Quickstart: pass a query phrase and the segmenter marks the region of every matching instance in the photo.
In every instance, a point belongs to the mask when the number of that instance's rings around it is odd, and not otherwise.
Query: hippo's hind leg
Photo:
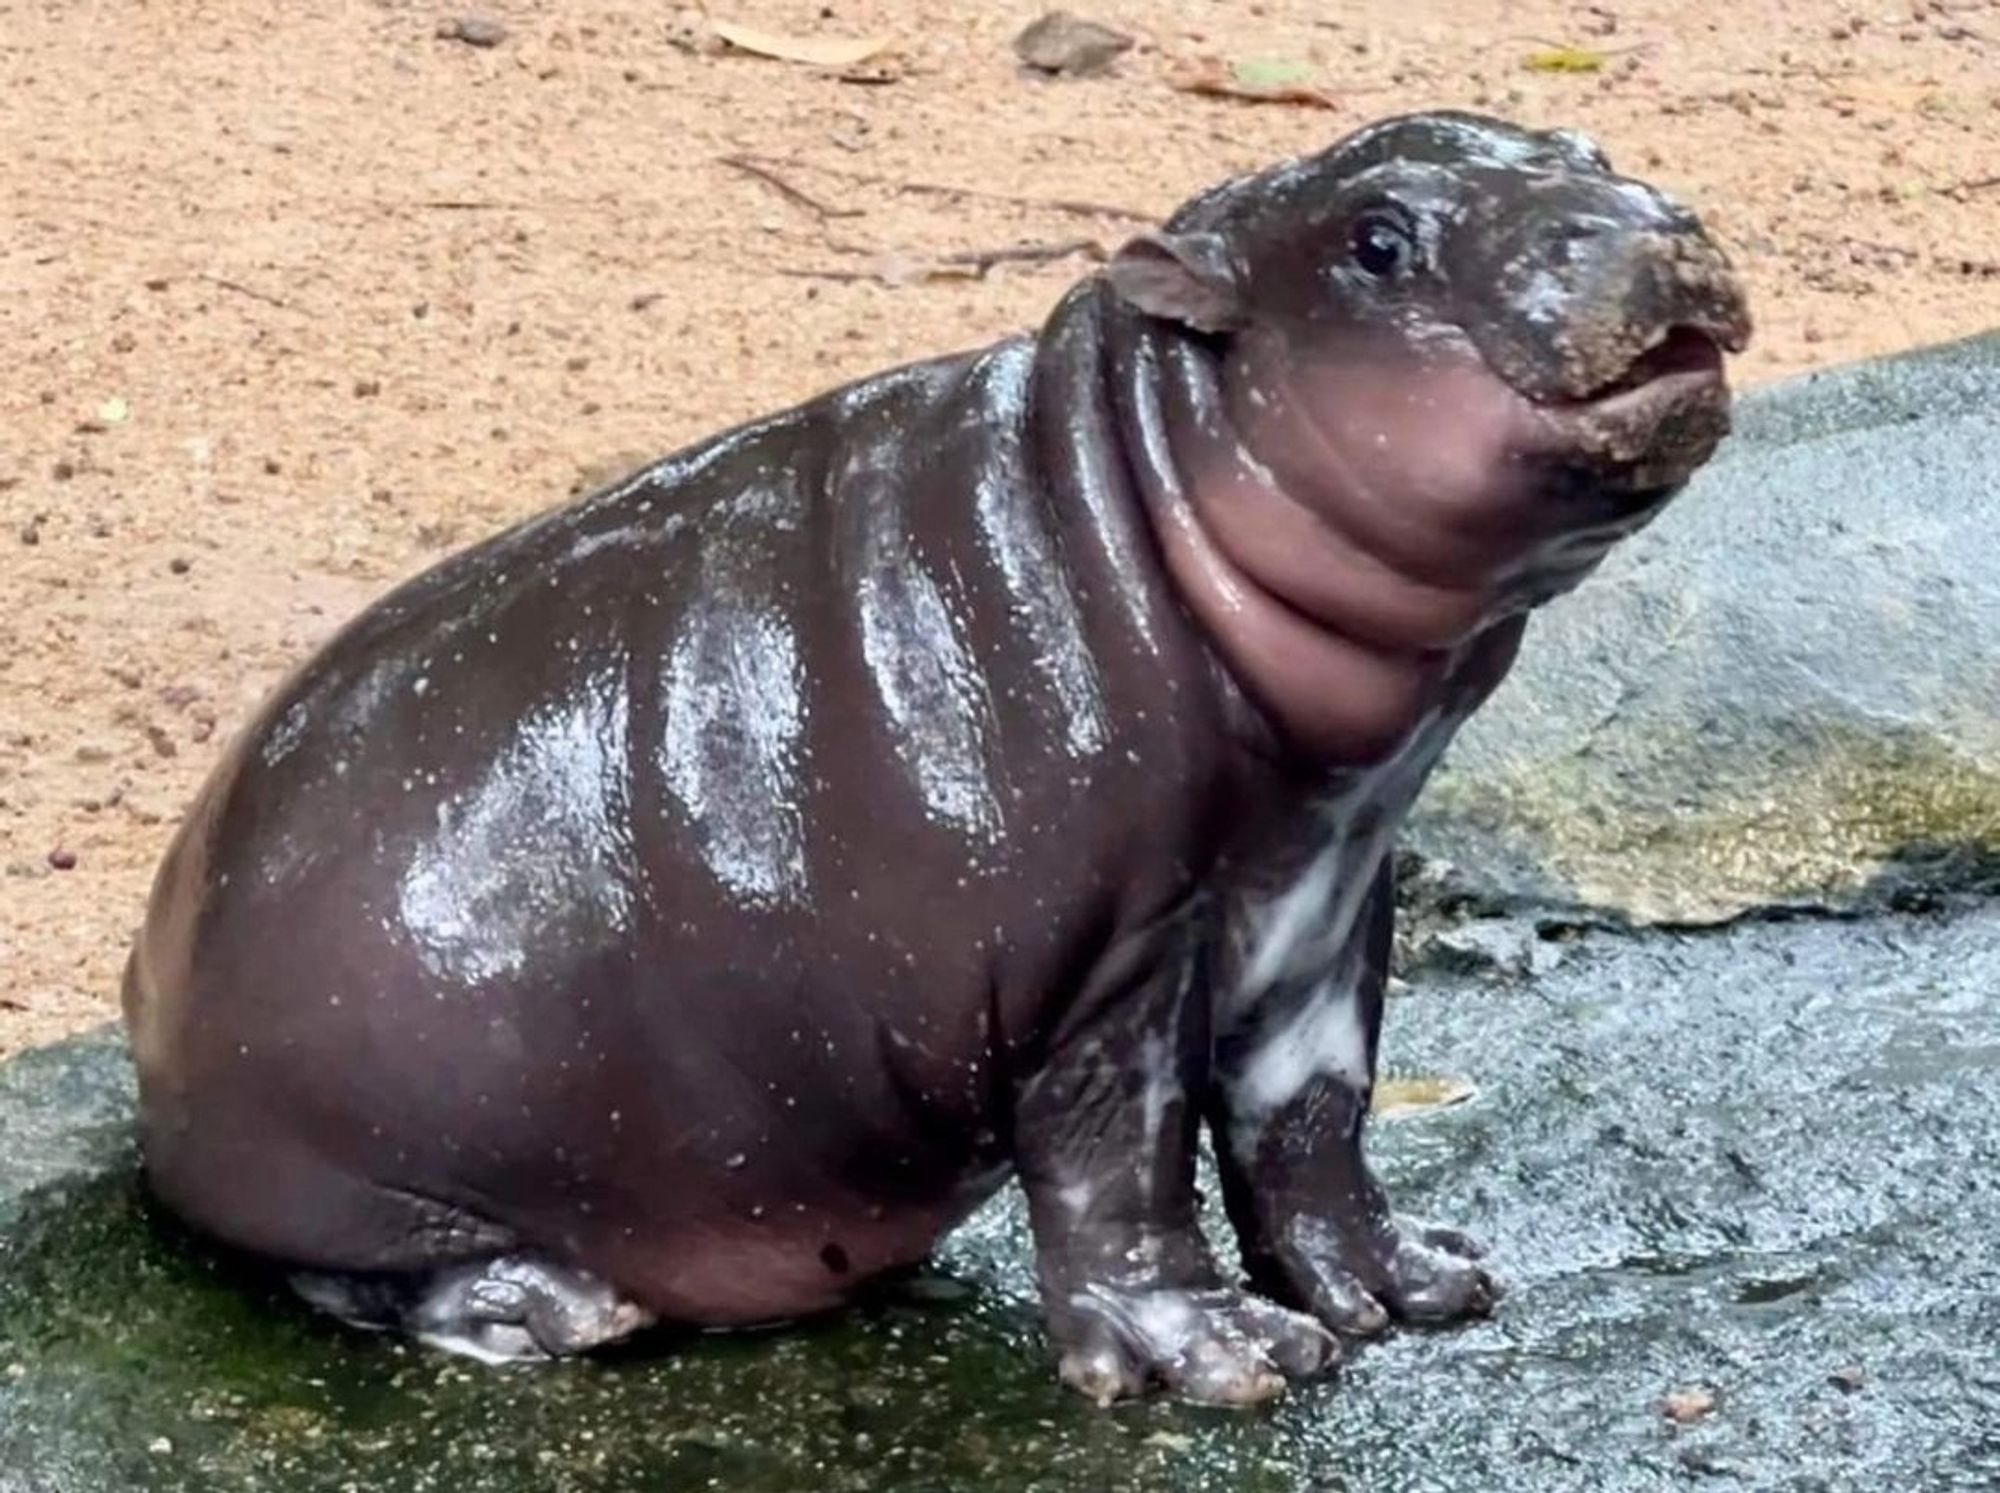
[[[576,1355],[616,1341],[654,1322],[653,1315],[586,1272],[524,1256],[513,1255],[413,1272],[391,1274],[293,1273],[291,1287],[310,1304],[349,1325],[368,1330],[401,1331],[427,1345],[492,1364],[547,1360]]]
[[[1064,1381],[1100,1404],[1141,1393],[1155,1383],[1188,1400],[1245,1405],[1276,1396],[1289,1378],[1314,1376],[1331,1368],[1339,1357],[1337,1340],[1309,1316],[1243,1291],[1222,1276],[1199,1230],[1194,1166],[1208,1046],[1207,1002],[1197,991],[1184,929],[1166,929],[1144,951],[1128,946],[1123,967],[1092,983],[1016,1100],[1014,1148],[1030,1210],[1046,1319]]]
[[[1363,1336],[1381,1331],[1391,1318],[1438,1323],[1487,1313],[1500,1295],[1497,1285],[1477,1262],[1480,1251],[1459,1232],[1397,1219],[1363,1155],[1363,1130],[1370,1103],[1392,929],[1392,887],[1387,862],[1379,868],[1354,932],[1330,969],[1296,989],[1276,989],[1218,1042],[1213,1129],[1224,1196],[1253,1284],[1277,1300],[1302,1308],[1336,1330]]]

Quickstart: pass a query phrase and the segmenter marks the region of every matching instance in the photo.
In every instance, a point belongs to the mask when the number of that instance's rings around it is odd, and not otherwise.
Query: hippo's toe
[[[1229,1288],[1129,1288],[1094,1284],[1072,1294],[1050,1325],[1061,1352],[1061,1379],[1100,1405],[1139,1395],[1156,1384],[1185,1400],[1216,1405],[1252,1405],[1282,1395],[1288,1379],[1317,1377],[1335,1368],[1341,1355],[1336,1339],[1309,1316]]]
[[[1438,1324],[1489,1315],[1505,1292],[1478,1262],[1485,1251],[1460,1231],[1407,1221],[1363,1245],[1320,1252],[1287,1252],[1285,1258],[1266,1262],[1256,1275],[1258,1285],[1280,1299],[1297,1303],[1334,1331],[1353,1338],[1378,1335],[1394,1320],[1425,1324]]]
[[[528,1257],[506,1256],[397,1277],[360,1277],[328,1273],[297,1273],[290,1278],[294,1289],[312,1305],[354,1326],[370,1329],[399,1328],[432,1347],[490,1364],[539,1361],[576,1355],[619,1340],[653,1323],[654,1315],[584,1271]]]

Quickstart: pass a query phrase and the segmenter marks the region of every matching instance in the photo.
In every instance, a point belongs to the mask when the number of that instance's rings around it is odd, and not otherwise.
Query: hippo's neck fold
[[[1518,638],[1519,620],[1486,626],[1487,596],[1445,589],[1397,573],[1289,496],[1249,449],[1229,419],[1211,355],[1193,341],[1100,305],[1093,307],[1102,339],[1110,419],[1140,504],[1178,598],[1226,669],[1227,677],[1255,706],[1289,752],[1327,769],[1360,768],[1386,759],[1465,682],[1473,698],[1449,703],[1467,709],[1503,676]]]

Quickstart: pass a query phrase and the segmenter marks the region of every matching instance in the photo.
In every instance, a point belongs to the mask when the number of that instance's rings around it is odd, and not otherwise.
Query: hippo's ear
[[[1146,233],[1138,234],[1120,247],[1105,269],[1108,280],[1121,299],[1147,315],[1182,323],[1202,332],[1221,332],[1241,326],[1246,318],[1240,287],[1222,238],[1212,233]]]

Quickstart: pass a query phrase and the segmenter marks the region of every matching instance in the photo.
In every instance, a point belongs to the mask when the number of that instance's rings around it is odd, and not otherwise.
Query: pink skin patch
[[[1706,457],[1715,439],[1671,425],[1676,410],[1718,405],[1720,371],[1682,357],[1596,402],[1537,403],[1514,390],[1463,340],[1345,339],[1335,359],[1253,326],[1238,336],[1221,366],[1183,362],[1169,397],[1171,440],[1189,500],[1157,514],[1163,553],[1185,599],[1248,687],[1281,718],[1302,749],[1331,761],[1368,762],[1392,748],[1429,704],[1457,650],[1491,624],[1577,584],[1616,542],[1648,519],[1654,505],[1623,500],[1619,468],[1633,445],[1656,476],[1677,477]],[[1565,489],[1559,463],[1604,470],[1605,495]]]

